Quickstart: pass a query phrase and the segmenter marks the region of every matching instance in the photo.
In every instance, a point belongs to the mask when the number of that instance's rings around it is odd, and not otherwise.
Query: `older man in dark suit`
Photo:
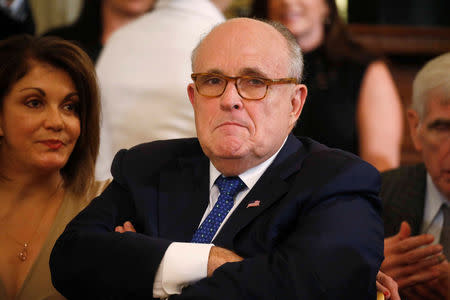
[[[214,28],[193,51],[193,82],[188,87],[188,95],[194,109],[198,138],[151,142],[117,153],[112,167],[113,181],[109,187],[70,223],[55,245],[50,262],[53,281],[57,289],[70,299],[100,298],[137,299],[162,298],[183,299],[375,299],[375,279],[383,257],[383,228],[380,212],[381,204],[378,198],[379,176],[375,169],[355,156],[339,150],[332,150],[307,138],[298,139],[290,134],[299,116],[308,90],[301,84],[302,58],[296,41],[285,27],[245,18],[230,20]]]
[[[450,140],[450,52],[431,61],[423,67],[414,80],[412,108],[408,112],[410,132],[416,149],[421,151],[424,163],[418,165],[404,167],[383,173],[381,195],[384,208],[385,233],[387,237],[385,244],[385,257],[381,270],[396,279],[402,293],[409,299],[448,299],[448,260],[450,256]]]

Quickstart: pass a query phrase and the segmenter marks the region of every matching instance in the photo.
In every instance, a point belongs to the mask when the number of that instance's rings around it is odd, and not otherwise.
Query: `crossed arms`
[[[213,248],[208,276],[183,289],[181,295],[172,295],[171,299],[362,299],[375,295],[375,279],[383,257],[383,228],[379,210],[381,205],[376,195],[379,182],[379,177],[374,169],[359,161],[346,164],[345,159],[341,166],[336,166],[336,173],[326,176],[320,172],[314,175],[305,162],[301,173],[287,178],[276,185],[284,190],[269,209],[265,210],[234,236],[232,246],[227,249]],[[50,261],[53,283],[62,294],[71,299],[104,298],[115,299],[134,298],[152,298],[155,274],[168,247],[173,241],[188,242],[194,231],[182,238],[174,238],[179,232],[160,234],[162,227],[181,229],[192,224],[179,224],[179,220],[160,218],[161,207],[158,172],[147,171],[145,177],[133,178],[121,172],[115,174],[115,179],[108,188],[71,222],[56,243]],[[129,220],[134,224],[137,232],[114,233],[115,228]],[[229,260],[226,255],[214,263],[216,249],[218,254],[236,253],[235,262],[222,263]],[[197,227],[201,216],[191,223]],[[327,157],[319,157],[321,162]],[[329,157],[335,163],[335,157]]]

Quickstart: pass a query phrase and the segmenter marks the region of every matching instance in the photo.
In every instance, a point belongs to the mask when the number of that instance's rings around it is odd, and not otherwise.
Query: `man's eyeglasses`
[[[195,84],[197,90],[200,95],[208,97],[218,97],[223,94],[229,81],[234,80],[235,82],[235,86],[239,95],[244,99],[251,100],[261,100],[267,95],[268,86],[276,84],[297,84],[297,79],[293,78],[269,79],[253,76],[239,76],[233,77],[219,74],[209,73],[192,73],[191,77]]]

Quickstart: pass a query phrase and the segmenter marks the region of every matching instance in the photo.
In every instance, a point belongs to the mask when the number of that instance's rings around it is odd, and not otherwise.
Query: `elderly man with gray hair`
[[[407,115],[411,134],[415,147],[422,155],[423,163],[412,166],[401,167],[382,174],[382,187],[380,195],[384,206],[383,216],[385,223],[385,259],[380,269],[396,280],[405,299],[448,299],[448,279],[450,251],[450,52],[429,61],[420,71],[414,80],[412,106]]]
[[[298,44],[285,27],[252,19],[236,18],[218,25],[200,42],[193,55],[193,72],[186,91],[194,112],[197,138],[156,141],[120,151],[116,156],[111,169],[114,179],[107,189],[70,223],[55,245],[50,261],[54,286],[69,299],[134,299],[166,298],[175,299],[247,300],[300,299],[305,300],[328,299],[343,299],[350,300],[375,299],[377,274],[383,258],[383,226],[381,216],[381,202],[378,197],[380,182],[379,173],[375,168],[352,154],[325,146],[305,137],[298,138],[290,133],[299,117],[307,95],[307,87],[300,83],[302,72],[302,57]]]

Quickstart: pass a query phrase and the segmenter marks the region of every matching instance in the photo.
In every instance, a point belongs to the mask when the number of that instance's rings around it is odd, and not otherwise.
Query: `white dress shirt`
[[[161,262],[155,277],[153,288],[153,297],[158,298],[165,298],[173,294],[180,294],[183,287],[187,286],[207,276],[207,268],[210,249],[214,244],[184,243],[174,242],[169,245]],[[214,237],[215,238],[228,219],[266,170],[271,164],[282,147],[282,145],[275,154],[262,163],[250,169],[239,175],[239,178],[245,183],[246,187],[236,195],[234,204],[218,229]],[[216,178],[222,174],[210,162],[210,192],[209,203],[201,221],[198,226],[204,221],[213,208],[218,199],[220,191],[215,184]]]
[[[110,167],[114,155],[118,150],[131,147],[137,144],[157,140],[192,137],[196,136],[193,110],[187,95],[187,86],[190,82],[191,66],[191,52],[200,40],[201,36],[211,30],[213,26],[225,20],[224,16],[210,0],[158,0],[153,11],[122,27],[112,34],[101,53],[96,66],[102,98],[102,118],[100,151],[96,166],[96,179],[105,179],[110,177]]]
[[[425,233],[432,234],[434,238],[433,244],[436,244],[440,242],[440,237],[443,225],[444,219],[442,210],[440,209],[442,205],[449,205],[448,200],[444,196],[437,188],[432,180],[430,175],[427,172],[427,176],[425,200],[424,215],[422,225],[421,233]]]

